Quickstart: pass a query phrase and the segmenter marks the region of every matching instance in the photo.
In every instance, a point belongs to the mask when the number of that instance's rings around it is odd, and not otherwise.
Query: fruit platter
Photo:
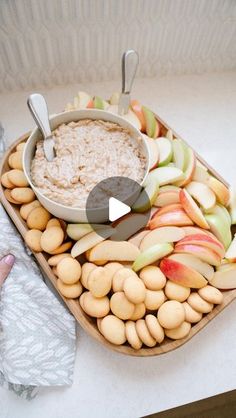
[[[145,139],[150,158],[149,171],[142,187],[149,199],[144,199],[142,193],[129,214],[122,217],[117,221],[103,226],[106,233],[102,236],[94,231],[89,223],[72,223],[52,215],[38,200],[28,181],[23,169],[23,153],[29,134],[22,136],[7,150],[1,168],[1,185],[0,194],[1,202],[39,264],[78,322],[91,336],[108,348],[124,354],[136,356],[150,356],[162,354],[177,348],[187,342],[236,298],[236,240],[233,227],[236,223],[236,196],[226,182],[172,129],[149,109],[136,100],[132,100],[127,114],[123,117],[139,130]],[[119,93],[114,93],[109,100],[91,96],[84,92],[79,92],[71,103],[66,104],[65,113],[81,109],[97,109],[118,114]],[[142,216],[150,210],[149,218],[146,225],[134,233],[132,226],[134,219]],[[123,237],[122,241],[110,239],[118,231]]]

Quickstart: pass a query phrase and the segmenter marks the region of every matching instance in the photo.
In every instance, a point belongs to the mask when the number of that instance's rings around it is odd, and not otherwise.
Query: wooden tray
[[[84,313],[79,304],[78,300],[68,299],[64,297],[60,294],[65,303],[72,314],[82,327],[94,338],[108,348],[123,354],[135,356],[150,356],[159,355],[174,350],[187,342],[202,329],[226,307],[236,298],[236,290],[224,291],[224,296],[223,303],[217,306],[198,323],[192,327],[188,336],[183,339],[174,341],[167,338],[166,337],[162,344],[153,348],[142,348],[139,350],[135,350],[128,345],[116,346],[108,342],[100,333],[97,328],[96,321]],[[3,187],[0,185],[0,198],[1,202],[11,219],[22,236],[23,237],[28,229],[26,224],[20,216],[18,206],[13,204],[9,203],[5,197]],[[47,262],[49,256],[44,253],[33,253],[44,275],[45,273],[57,291],[59,292],[56,285],[56,278]],[[5,172],[9,170],[8,159],[9,155],[14,151],[16,147],[20,142],[24,141],[29,137],[29,133],[19,138],[8,150],[4,157],[0,167],[0,176]],[[195,152],[195,154],[199,161],[217,178],[227,186],[228,186],[227,182],[214,170]],[[162,135],[164,135],[168,129],[172,129],[167,124],[156,115],[156,117],[162,127]],[[180,138],[180,136],[172,130],[174,136]],[[188,145],[186,141],[182,140]]]

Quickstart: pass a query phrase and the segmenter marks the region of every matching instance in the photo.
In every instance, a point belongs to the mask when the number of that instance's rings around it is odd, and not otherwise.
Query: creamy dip
[[[142,152],[141,145],[141,136],[139,141],[132,136],[130,132],[117,124],[100,120],[96,121],[87,119],[60,125],[53,133],[56,155],[52,162],[47,161],[43,149],[43,140],[37,141],[35,155],[31,167],[31,175],[33,183],[37,186],[40,192],[52,200],[64,205],[81,208],[85,208],[87,196],[97,183],[109,177],[120,176],[128,177],[139,183],[143,180],[146,163],[146,159]]]

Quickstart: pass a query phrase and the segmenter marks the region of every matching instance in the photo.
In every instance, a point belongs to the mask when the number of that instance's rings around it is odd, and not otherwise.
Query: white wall
[[[140,55],[139,77],[150,77],[169,74],[211,72],[236,69],[236,0],[0,0],[0,92],[41,86],[117,79],[120,75],[120,58],[123,51],[128,48],[137,49]]]

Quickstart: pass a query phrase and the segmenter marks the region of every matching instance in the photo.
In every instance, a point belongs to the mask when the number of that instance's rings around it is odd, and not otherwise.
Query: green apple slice
[[[213,209],[206,213],[212,214],[219,215],[222,219],[223,220],[229,224],[230,227],[231,225],[231,218],[229,213],[227,209],[223,206],[219,204],[213,207]]]
[[[103,229],[106,226],[102,224],[87,224],[83,223],[85,224],[69,224],[67,225],[67,229],[66,231],[69,237],[76,241],[78,240],[89,233],[95,230]]]
[[[112,93],[112,94],[109,101],[111,105],[118,105],[119,103],[120,98],[120,94],[119,92],[116,92]]]
[[[207,214],[206,213],[205,218],[210,227],[211,232],[221,241],[225,248],[226,249],[228,248],[232,240],[231,228],[230,227],[228,223],[223,217],[215,214]]]
[[[103,99],[101,97],[97,96],[95,96],[93,101],[94,103],[94,108],[102,110],[104,110],[104,106]]]
[[[155,142],[157,143],[159,150],[159,167],[167,165],[171,161],[173,152],[172,147],[172,143],[169,139],[164,137],[159,137]]]
[[[146,124],[146,132],[149,137],[154,138],[155,138],[157,122],[153,112],[149,109],[147,107],[143,106],[142,109]]]
[[[142,268],[155,262],[169,254],[173,251],[173,247],[171,244],[167,243],[163,243],[161,244],[157,244],[149,248],[143,252],[137,257],[132,266],[132,269],[136,272],[142,269]]]
[[[144,212],[151,208],[157,197],[159,190],[159,185],[155,178],[151,178],[149,182],[148,182],[136,201],[132,207],[133,212]]]
[[[180,139],[174,139],[173,142],[173,161],[176,167],[182,170],[183,171],[186,165],[186,154],[185,149],[183,143]]]
[[[148,175],[146,179],[145,184],[146,185],[153,179],[161,186],[168,184],[173,183],[183,178],[183,171],[178,168],[165,166],[167,167],[159,167],[151,171]]]

